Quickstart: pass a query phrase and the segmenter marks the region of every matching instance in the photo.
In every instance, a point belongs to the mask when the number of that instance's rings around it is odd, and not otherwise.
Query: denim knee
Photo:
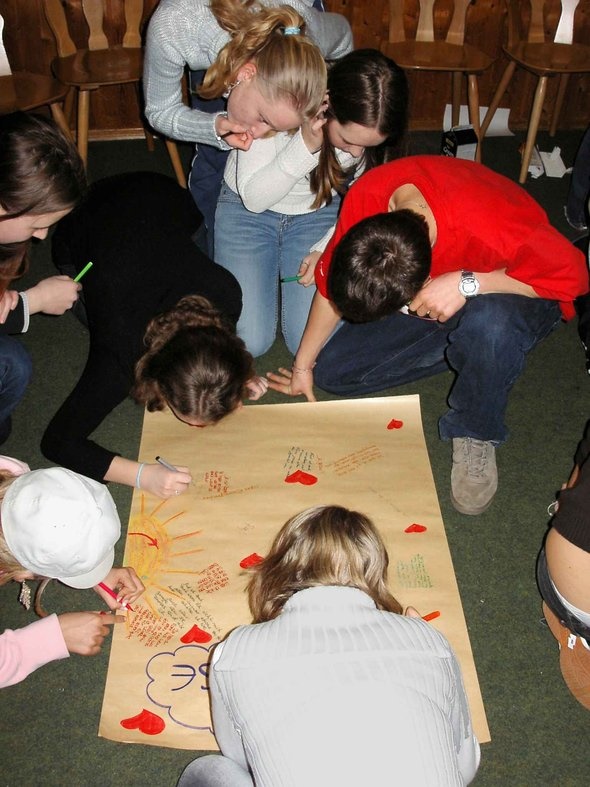
[[[8,416],[23,396],[32,376],[32,361],[28,352],[20,342],[10,337],[2,336],[0,340],[0,420]]]
[[[556,327],[562,318],[557,302],[518,295],[498,294],[486,294],[467,303],[456,330],[451,333],[448,355],[450,361],[453,351],[453,346],[460,342],[464,343],[470,354],[475,346],[481,358],[489,362],[490,357],[497,357],[499,364],[509,356],[525,354]]]

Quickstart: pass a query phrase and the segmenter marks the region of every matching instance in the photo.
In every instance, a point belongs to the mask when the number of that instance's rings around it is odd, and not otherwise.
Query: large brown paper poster
[[[206,675],[210,648],[236,626],[250,621],[244,590],[248,577],[247,567],[263,556],[280,526],[293,514],[317,504],[339,504],[370,515],[384,537],[390,556],[390,588],[403,605],[415,605],[422,615],[440,612],[431,622],[449,638],[461,662],[478,738],[487,742],[489,735],[462,608],[426,450],[417,396],[244,407],[212,428],[192,430],[168,413],[146,413],[139,459],[150,463],[159,455],[175,465],[188,465],[195,481],[186,494],[164,501],[135,490],[126,543],[125,564],[134,566],[146,586],[146,593],[134,604],[125,624],[115,627],[99,734],[113,740],[199,750],[217,749],[211,729]]]

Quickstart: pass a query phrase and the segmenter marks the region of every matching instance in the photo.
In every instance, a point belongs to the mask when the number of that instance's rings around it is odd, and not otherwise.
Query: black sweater
[[[584,437],[578,447],[574,460],[580,469],[578,479],[574,487],[562,490],[559,496],[559,508],[552,521],[552,527],[571,543],[590,554],[590,422],[587,423]]]
[[[204,256],[190,239],[200,223],[200,216],[188,192],[167,177],[156,173],[138,172],[109,178],[95,183],[83,204],[60,222],[53,238],[53,259],[60,272],[74,275],[91,260],[94,264],[82,280],[90,337],[89,356],[80,380],[50,423],[41,441],[41,450],[48,459],[97,480],[103,480],[115,454],[88,438],[111,411],[128,395],[133,384],[135,364],[144,351],[143,338],[147,324],[152,317],[171,308],[186,294],[200,294],[209,299],[235,324],[241,312],[241,290],[233,275]]]

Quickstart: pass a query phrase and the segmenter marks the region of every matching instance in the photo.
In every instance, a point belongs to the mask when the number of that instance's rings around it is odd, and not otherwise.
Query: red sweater
[[[564,318],[569,319],[575,315],[573,300],[588,289],[588,273],[583,253],[549,224],[546,213],[522,187],[482,165],[473,162],[441,156],[415,156],[397,160],[369,171],[352,186],[344,201],[334,234],[315,270],[317,289],[327,298],[327,276],[335,246],[351,227],[366,217],[388,211],[388,204],[393,192],[402,185],[413,184],[421,191],[433,213],[437,224],[437,239],[433,248],[431,274],[433,278],[444,273],[464,269],[482,273],[505,268],[507,275],[532,287],[539,297],[558,301]]]

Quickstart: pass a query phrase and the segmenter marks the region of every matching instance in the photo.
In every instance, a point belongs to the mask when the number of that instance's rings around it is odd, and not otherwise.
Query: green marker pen
[[[283,283],[299,281],[302,277],[302,275],[297,275],[295,276],[282,278],[279,280]]]
[[[91,261],[87,263],[87,264],[77,275],[74,279],[73,281],[78,283],[81,279],[93,265],[93,261]]]

